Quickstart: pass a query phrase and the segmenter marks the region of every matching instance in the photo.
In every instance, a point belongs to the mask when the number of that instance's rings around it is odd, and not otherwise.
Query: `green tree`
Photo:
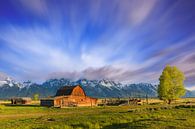
[[[163,100],[169,104],[171,104],[172,101],[179,98],[184,95],[185,95],[185,91],[186,91],[184,87],[184,82],[185,78],[183,73],[176,67],[175,66],[171,67],[170,65],[167,65],[164,69],[162,73],[162,74],[159,79],[160,81],[160,83],[158,87],[158,95],[161,100]]]
[[[39,94],[34,94],[33,98],[35,101],[39,100]]]

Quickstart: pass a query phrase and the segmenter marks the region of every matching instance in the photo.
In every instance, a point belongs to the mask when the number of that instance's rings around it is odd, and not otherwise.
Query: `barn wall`
[[[79,106],[96,106],[97,104],[97,99],[89,98],[91,97],[86,97],[84,100],[79,102],[78,105]]]
[[[41,100],[41,106],[48,106],[49,107],[54,106],[54,100]]]
[[[54,102],[54,106],[59,107],[74,106],[96,106],[97,104],[97,99],[92,98],[84,96],[73,96],[71,95],[69,96],[56,98]]]
[[[31,102],[31,100],[30,99],[16,98],[12,98],[11,100],[11,104],[30,104]]]

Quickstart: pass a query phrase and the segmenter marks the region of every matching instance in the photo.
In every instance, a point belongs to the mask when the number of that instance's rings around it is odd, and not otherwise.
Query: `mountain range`
[[[75,81],[68,79],[60,78],[62,79],[50,79],[46,81],[41,84],[34,83],[30,81],[28,81],[21,83],[17,82],[12,79],[8,77],[3,80],[0,81],[0,98],[3,99],[7,99],[11,97],[17,97],[21,96],[26,97],[33,97],[34,94],[38,94],[42,98],[50,96],[54,96],[56,92],[60,87],[68,85],[74,86],[72,85],[81,85],[82,87],[85,91],[88,96],[100,98],[111,97],[146,97],[146,95],[149,97],[157,97],[157,86],[155,85],[150,84],[146,83],[132,84],[124,84],[104,79],[102,80],[92,80],[82,79]],[[195,92],[187,91],[186,93],[186,97],[193,97],[195,96]]]

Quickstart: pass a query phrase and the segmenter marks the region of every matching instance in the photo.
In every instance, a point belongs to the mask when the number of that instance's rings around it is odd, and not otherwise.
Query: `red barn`
[[[41,105],[44,106],[50,106],[59,107],[76,106],[95,106],[97,104],[97,100],[96,98],[92,98],[87,96],[86,95],[84,91],[81,86],[77,85],[75,86],[65,86],[59,89],[56,94],[54,98],[46,99],[42,99],[41,101]]]

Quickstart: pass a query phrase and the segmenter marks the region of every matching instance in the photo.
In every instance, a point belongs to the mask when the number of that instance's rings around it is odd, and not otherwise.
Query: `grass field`
[[[181,102],[190,101],[188,100],[183,100],[178,103],[174,103],[171,105],[160,104],[148,105],[126,106],[118,106],[112,107],[108,106],[104,107],[86,107],[64,108],[63,109],[57,108],[53,108],[41,107],[37,105],[15,106],[6,106],[2,104],[0,106],[0,129],[9,128],[17,128],[21,129],[30,128],[41,128],[39,129],[46,128],[51,129],[56,128],[56,129],[60,128],[69,129],[75,128],[80,129],[100,129],[98,128],[107,129],[130,128],[139,128],[137,129],[145,128],[152,129],[150,128],[156,129],[161,128],[163,129],[168,128],[172,129],[176,128],[185,129],[195,129],[195,107],[193,104],[187,105]]]

